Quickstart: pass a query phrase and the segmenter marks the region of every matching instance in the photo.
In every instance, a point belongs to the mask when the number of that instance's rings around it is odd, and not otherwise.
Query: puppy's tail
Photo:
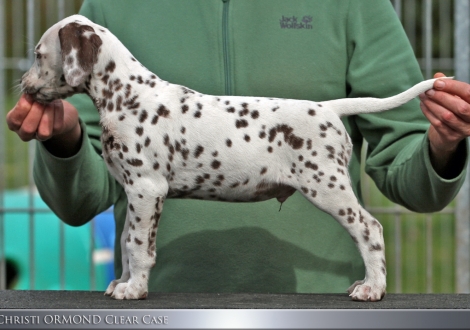
[[[435,81],[439,79],[453,79],[453,77],[444,77],[440,78],[426,80],[417,84],[409,89],[401,93],[391,97],[381,99],[379,98],[372,98],[368,97],[362,98],[347,98],[321,102],[321,104],[336,113],[339,117],[359,114],[379,112],[395,108],[410,101],[414,98],[432,88]]]

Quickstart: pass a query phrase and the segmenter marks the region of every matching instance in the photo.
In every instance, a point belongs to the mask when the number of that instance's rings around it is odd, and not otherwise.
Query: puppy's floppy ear
[[[59,36],[61,51],[63,70],[66,82],[71,86],[75,87],[83,83],[92,72],[94,64],[97,62],[99,49],[102,44],[102,40],[95,32],[92,26],[80,24],[76,22],[73,22],[66,25],[59,30]]]

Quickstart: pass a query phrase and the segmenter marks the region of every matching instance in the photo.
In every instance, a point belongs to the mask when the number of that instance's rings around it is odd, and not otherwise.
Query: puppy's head
[[[98,53],[103,41],[95,31],[94,24],[83,16],[75,15],[62,20],[45,32],[35,49],[35,60],[32,66],[22,77],[21,86],[23,92],[31,94],[37,102],[48,103],[56,99],[66,97],[83,90],[82,86],[93,71],[93,67],[98,60]]]

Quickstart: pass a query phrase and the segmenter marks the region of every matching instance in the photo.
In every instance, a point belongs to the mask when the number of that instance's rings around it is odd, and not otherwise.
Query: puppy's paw
[[[358,280],[360,281],[357,281],[347,289],[348,294],[351,295],[356,287],[359,285],[365,284],[363,283],[366,281],[362,280]]]
[[[352,300],[359,301],[380,301],[384,297],[385,293],[385,286],[380,286],[370,285],[363,281],[357,281],[348,289],[348,293],[352,289],[350,296]]]
[[[119,283],[114,290],[111,297],[117,300],[122,300],[124,299],[129,300],[146,299],[148,294],[147,287],[141,284],[133,284],[130,280],[129,282]]]
[[[125,282],[117,284],[111,296],[112,298],[117,300],[121,300],[125,299],[125,292],[128,286],[128,282]]]
[[[104,294],[104,295],[109,296],[111,296],[113,293],[117,285],[124,282],[124,281],[120,279],[116,279],[116,280],[111,281],[106,290]]]

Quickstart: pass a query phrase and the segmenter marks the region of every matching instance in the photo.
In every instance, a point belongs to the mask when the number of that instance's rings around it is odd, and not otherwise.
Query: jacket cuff
[[[42,142],[38,142],[36,148],[37,157],[51,172],[55,172],[56,174],[65,173],[75,172],[81,165],[86,156],[90,149],[83,146],[90,144],[86,129],[86,125],[79,118],[79,122],[82,132],[82,139],[81,143],[80,148],[76,154],[70,157],[64,158],[55,156],[48,151]]]
[[[431,179],[437,184],[448,185],[459,184],[459,189],[464,180],[466,175],[468,163],[468,139],[464,139],[459,145],[456,151],[455,159],[455,163],[453,164],[456,168],[454,173],[457,173],[451,178],[445,178],[439,175],[435,170],[431,162],[430,149],[430,143],[427,130],[422,142],[422,147],[425,166],[429,174]]]

